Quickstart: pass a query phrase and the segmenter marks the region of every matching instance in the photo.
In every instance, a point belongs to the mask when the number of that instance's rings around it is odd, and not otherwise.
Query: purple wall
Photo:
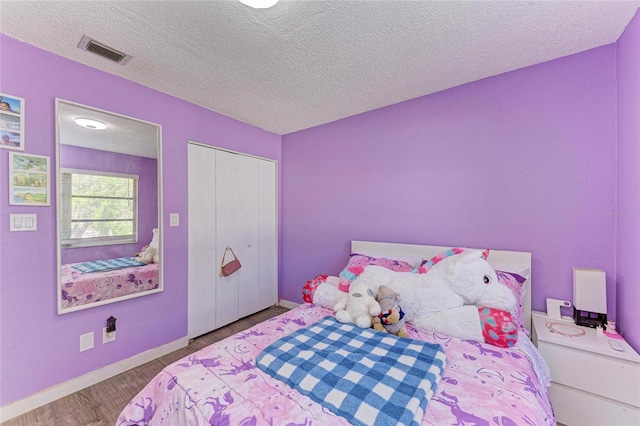
[[[640,191],[640,20],[640,12],[638,12],[617,42],[617,89],[618,101],[617,105],[618,145],[617,157],[618,163],[617,212],[617,270],[619,327],[623,335],[636,350],[640,352],[640,316],[638,310],[640,306]]]
[[[163,197],[165,292],[63,315],[56,315],[55,203],[50,207],[8,206],[7,185],[0,185],[0,254],[0,406],[54,385],[187,335],[187,139],[281,161],[280,298],[299,302],[302,283],[319,273],[338,273],[346,262],[351,239],[489,247],[533,252],[533,309],[544,310],[544,297],[571,298],[571,266],[601,267],[608,273],[610,317],[616,317],[616,259],[618,263],[620,327],[638,345],[637,299],[638,218],[626,217],[617,220],[618,244],[614,211],[638,210],[638,120],[639,64],[638,41],[639,25],[637,16],[618,43],[619,60],[617,72],[615,44],[509,73],[289,135],[275,135],[189,103],[65,59],[1,35],[2,91],[26,98],[26,153],[51,156],[53,162],[55,133],[54,98],[59,97],[163,125]],[[37,213],[39,230],[31,233],[8,233],[9,213]],[[102,326],[110,314],[118,318],[118,341],[105,346],[98,341]],[[91,331],[96,334],[96,348],[79,354],[78,335]],[[619,154],[616,158],[616,76],[621,82],[618,91]],[[8,151],[0,149],[0,177],[8,174]],[[180,213],[181,227],[168,227],[168,213]],[[620,163],[616,206],[616,159]]]
[[[572,266],[604,268],[608,277],[608,308],[615,319],[615,218],[605,213],[616,209],[616,145],[615,44],[508,73],[310,129],[282,136],[282,263],[281,298],[301,302],[301,286],[318,273],[337,274],[346,263],[351,240],[357,239],[530,251],[533,255],[533,309],[545,311],[545,297],[572,299]]]
[[[138,186],[138,243],[76,248],[66,248],[61,251],[62,263],[67,264],[102,259],[109,259],[132,256],[151,241],[153,236],[152,229],[158,227],[157,196],[158,192],[157,179],[157,160],[149,158],[91,149],[68,145],[60,145],[61,168],[66,168],[135,175],[139,175]]]
[[[280,161],[281,137],[187,102],[68,60],[0,34],[1,91],[25,98],[26,153],[50,156],[54,162],[55,128],[54,105],[57,97],[153,122],[162,125],[163,208],[164,236],[164,292],[62,315],[56,315],[56,215],[55,202],[49,207],[9,206],[6,179],[8,172],[8,150],[0,150],[0,256],[2,260],[0,294],[0,406],[28,396],[46,388],[184,337],[187,333],[187,258],[188,254],[187,141],[193,140]],[[36,213],[38,217],[38,232],[8,232],[10,213]],[[103,346],[100,337],[105,321],[111,314],[118,319],[118,340]],[[79,353],[79,335],[92,331],[96,334],[95,349]],[[180,227],[169,227],[169,213],[180,213]]]

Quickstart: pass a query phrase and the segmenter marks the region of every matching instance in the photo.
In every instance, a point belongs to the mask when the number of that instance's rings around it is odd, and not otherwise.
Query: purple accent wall
[[[528,251],[533,252],[533,309],[545,311],[545,297],[572,299],[572,266],[599,267],[607,272],[608,307],[611,317],[616,318],[615,255],[615,218],[606,213],[616,209],[616,145],[615,44],[612,44],[323,125],[283,136],[282,149],[282,261],[285,266],[281,274],[280,298],[300,302],[302,284],[320,273],[336,275],[346,263],[351,240],[368,240]]]
[[[637,13],[617,42],[617,112],[618,146],[617,157],[618,165],[617,210],[617,267],[619,328],[621,333],[636,350],[640,352],[640,317],[639,313],[640,301],[640,131],[640,12]]]
[[[61,168],[67,168],[134,175],[138,175],[138,243],[78,248],[66,248],[61,251],[61,255],[63,264],[132,256],[151,241],[153,235],[152,230],[158,226],[157,199],[158,190],[157,181],[157,160],[149,158],[91,149],[68,145],[60,145]]]
[[[49,207],[9,206],[5,178],[8,174],[8,150],[0,150],[0,254],[2,265],[0,272],[0,405],[5,405],[57,384],[184,337],[187,333],[187,262],[188,256],[187,141],[192,140],[280,161],[281,137],[187,102],[63,58],[0,34],[1,91],[25,98],[26,153],[50,156],[55,162],[55,97],[61,98],[156,123],[162,125],[163,210],[164,234],[164,292],[62,315],[56,312],[56,213],[55,202]],[[36,213],[38,217],[38,232],[9,232],[10,213]],[[110,314],[118,319],[118,340],[108,345],[101,344],[102,328]],[[92,331],[95,335],[95,349],[79,353],[79,335]],[[169,213],[180,213],[180,227],[169,227]]]

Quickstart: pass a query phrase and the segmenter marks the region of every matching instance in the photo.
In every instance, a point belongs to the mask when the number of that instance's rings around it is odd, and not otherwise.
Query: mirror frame
[[[162,292],[164,288],[164,267],[163,263],[164,249],[163,244],[164,238],[163,215],[162,142],[162,125],[114,112],[93,107],[60,98],[55,98],[55,120],[56,132],[55,147],[56,163],[55,167],[56,191],[56,255],[57,289],[56,293],[57,303],[57,311],[59,315],[96,307],[121,301]],[[60,224],[61,214],[60,146],[60,133],[61,129],[59,113],[59,106],[62,103],[94,111],[155,126],[157,130],[156,144],[157,178],[157,196],[158,204],[157,208],[158,220],[160,257],[159,268],[159,283],[158,288],[82,305],[69,308],[62,308],[62,282],[61,271],[62,267],[61,244],[61,229]]]

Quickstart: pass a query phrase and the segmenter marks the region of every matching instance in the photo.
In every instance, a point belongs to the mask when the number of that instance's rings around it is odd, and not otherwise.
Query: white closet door
[[[247,156],[239,155],[238,162],[239,184],[239,199],[238,214],[240,226],[238,232],[240,242],[241,262],[243,266],[239,272],[239,318],[244,317],[260,310],[260,294],[259,290],[260,276],[259,216],[259,188],[259,164],[261,160]]]
[[[189,250],[188,337],[194,338],[273,305],[277,302],[277,174],[275,162],[192,144],[188,144]],[[227,246],[232,247],[242,265],[241,269],[228,277],[220,277],[220,265]],[[227,261],[233,258],[228,255]]]
[[[277,198],[277,174],[276,163],[270,161],[260,160],[259,165],[259,235],[260,271],[259,300],[256,311],[267,308],[277,303],[277,206],[276,202]]]
[[[215,168],[217,151],[192,144],[188,144],[188,151],[188,238],[189,242],[188,265],[188,338],[194,338],[217,328],[215,314],[216,288],[216,281],[218,276],[215,245],[216,239],[216,189]]]
[[[237,272],[227,277],[219,276],[221,261],[227,246],[231,247],[242,262],[239,250],[240,244],[239,233],[240,225],[238,211],[241,197],[239,191],[239,175],[238,171],[239,155],[223,151],[217,151],[215,167],[216,175],[216,232],[217,236],[216,247],[216,258],[212,261],[216,266],[217,281],[215,310],[216,326],[221,327],[239,319],[239,273]],[[225,262],[233,258],[228,252]],[[203,186],[202,190],[209,190]]]

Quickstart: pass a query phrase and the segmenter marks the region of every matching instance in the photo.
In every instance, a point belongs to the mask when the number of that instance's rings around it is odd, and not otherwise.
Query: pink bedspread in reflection
[[[207,347],[165,368],[125,407],[117,422],[118,426],[139,424],[160,425],[348,425],[346,421],[256,367],[255,359],[267,345],[297,329],[317,321],[332,312],[326,309],[306,304]],[[409,335],[414,338],[441,344],[447,354],[447,366],[437,391],[428,404],[422,421],[422,425],[553,425],[555,421],[546,391],[541,385],[527,356],[516,349],[502,349],[484,344],[425,333],[408,326]]]
[[[69,308],[124,296],[158,288],[159,284],[159,264],[152,264],[104,272],[83,273],[73,268],[73,264],[66,264],[61,266],[62,290],[62,308]]]

